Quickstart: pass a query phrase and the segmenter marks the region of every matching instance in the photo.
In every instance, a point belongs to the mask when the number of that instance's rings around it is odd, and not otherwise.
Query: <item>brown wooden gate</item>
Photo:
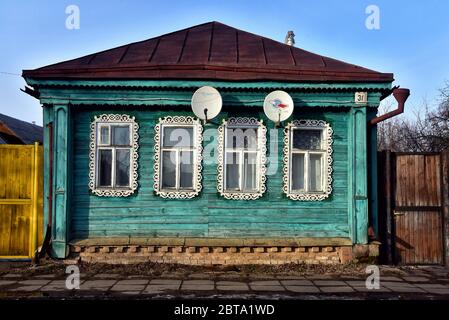
[[[385,198],[380,203],[380,215],[383,207],[385,210],[386,246],[392,262],[403,264],[444,264],[444,224],[443,207],[444,203],[443,190],[443,183],[442,158],[441,154],[420,153],[411,154],[389,152],[380,157],[379,178],[380,190],[384,191]],[[386,180],[382,181],[381,174],[385,175]]]

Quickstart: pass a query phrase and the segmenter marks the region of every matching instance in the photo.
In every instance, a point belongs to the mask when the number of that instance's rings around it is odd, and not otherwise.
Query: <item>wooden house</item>
[[[376,113],[381,99],[392,93],[393,74],[371,70],[316,54],[217,22],[210,22],[149,39],[33,70],[24,70],[23,75],[29,87],[26,91],[38,98],[43,107],[45,171],[45,224],[51,224],[52,253],[56,258],[77,257],[87,261],[151,261],[205,264],[316,262],[332,263],[347,262],[358,256],[376,255],[377,245],[369,242],[368,229],[377,230],[377,217],[376,178]],[[223,104],[221,112],[211,121],[205,123],[196,118],[191,107],[192,94],[202,86],[211,86],[220,92]],[[267,118],[263,110],[264,98],[275,89],[285,91],[293,98],[295,108],[292,116],[278,126]],[[227,137],[240,129],[252,131],[254,139],[240,146]],[[187,131],[189,138],[175,145],[169,138],[177,130]]]
[[[34,123],[30,123],[20,120],[14,118],[0,113],[0,144],[16,144],[20,145],[27,144],[33,144],[37,142],[42,145],[43,135],[43,128],[39,126]]]

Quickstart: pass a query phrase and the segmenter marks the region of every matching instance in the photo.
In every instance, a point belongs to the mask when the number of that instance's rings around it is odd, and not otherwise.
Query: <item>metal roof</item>
[[[303,82],[393,82],[393,74],[378,72],[316,54],[216,22],[209,22],[139,42],[133,43],[33,70],[23,70],[23,76],[27,78],[42,79],[200,79],[234,81],[260,81],[265,80]]]
[[[0,113],[0,137],[3,143],[12,143],[16,144],[20,142],[24,144],[31,144],[35,142],[43,143],[43,127],[10,117]],[[1,140],[0,144],[2,144]]]

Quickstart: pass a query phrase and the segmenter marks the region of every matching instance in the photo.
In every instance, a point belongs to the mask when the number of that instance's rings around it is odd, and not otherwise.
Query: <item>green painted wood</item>
[[[354,139],[353,148],[354,152],[353,167],[354,208],[355,222],[356,230],[354,240],[355,238],[356,243],[367,243],[368,239],[367,235],[368,223],[368,198],[367,175],[367,126],[366,107],[361,107],[352,110],[354,125]]]
[[[70,111],[67,105],[57,105],[53,107],[54,113],[54,135],[53,139],[54,147],[53,161],[54,165],[53,176],[53,213],[52,236],[52,256],[59,258],[65,258],[68,254],[67,250],[68,222],[70,218],[70,205],[68,200],[70,191],[69,177],[70,143],[68,130],[70,129],[69,121],[70,121],[69,115]]]
[[[227,200],[219,196],[216,189],[217,183],[216,164],[203,162],[203,189],[199,197],[189,200],[167,200],[156,196],[153,191],[153,165],[154,127],[159,117],[171,115],[191,115],[191,111],[181,111],[174,108],[157,107],[150,111],[146,108],[116,107],[117,108],[72,106],[73,118],[73,186],[71,206],[71,239],[77,238],[111,236],[182,237],[258,237],[262,238],[307,237],[349,237],[348,203],[348,161],[352,154],[348,138],[348,124],[351,117],[349,108],[304,109],[298,108],[293,118],[310,119],[320,119],[328,121],[334,129],[334,153],[333,192],[329,199],[319,202],[304,202],[288,200],[282,190],[282,152],[284,135],[282,128],[273,133],[273,124],[267,120],[261,111],[240,109],[226,106],[214,123],[221,123],[222,119],[233,116],[249,116],[263,119],[268,127],[268,143],[272,134],[279,145],[277,151],[272,153],[270,158],[277,161],[277,168],[267,178],[267,191],[261,199],[250,201]],[[103,113],[124,113],[134,116],[139,124],[139,186],[135,195],[124,198],[108,198],[92,195],[88,189],[90,124],[94,117]],[[212,136],[216,134],[217,124],[207,124],[204,130]]]
[[[348,168],[347,175],[347,189],[348,193],[346,199],[348,207],[348,224],[349,236],[354,243],[356,240],[356,233],[354,207],[354,176],[355,172],[354,165],[354,143],[355,139],[354,124],[354,118],[351,110],[349,113],[347,130],[348,142],[347,144],[348,160],[347,164]]]
[[[192,80],[188,81],[182,80],[87,80],[57,80],[53,79],[49,80],[25,78],[28,84],[43,87],[55,86],[59,87],[68,86],[72,87],[76,86],[87,87],[126,87],[149,88],[172,88],[183,89],[197,88],[203,86],[212,86],[221,89],[265,89],[305,89],[338,90],[347,90],[358,89],[378,91],[391,89],[391,83],[290,83],[275,81],[240,81],[236,82],[222,81]]]
[[[101,88],[81,87],[77,88],[63,87],[43,87],[39,89],[41,103],[54,104],[63,104],[82,105],[86,107],[91,108],[96,105],[110,105],[127,107],[138,106],[146,107],[163,106],[170,109],[174,106],[183,106],[189,108],[192,94],[198,87],[193,87],[183,90],[175,89],[160,90],[155,89],[149,90],[131,90],[124,88]],[[323,92],[301,91],[289,91],[287,87],[283,89],[290,93],[297,107],[335,107],[339,106],[344,107],[356,107],[354,100],[354,94],[358,89]],[[245,88],[239,90],[220,89],[224,105],[239,107],[243,106],[254,107],[262,107],[265,96],[274,89],[272,88],[262,88],[259,90],[252,90]],[[379,99],[382,93],[380,92],[369,92],[367,106],[377,108],[379,104]],[[158,107],[151,110],[157,111]]]
[[[74,116],[73,129],[69,117],[66,124],[66,140],[58,138],[60,143],[66,143],[66,162],[73,163],[73,170],[66,166],[66,196],[57,198],[72,210],[57,210],[55,217],[59,224],[56,234],[61,238],[63,233],[60,227],[66,218],[65,226],[70,232],[69,239],[75,237],[112,236],[199,237],[351,237],[354,242],[365,243],[368,205],[367,194],[366,114],[369,107],[375,113],[381,93],[390,88],[392,84],[316,83],[304,84],[272,82],[156,81],[65,81],[55,80],[35,81],[27,78],[29,84],[38,84],[41,94],[41,102],[66,105],[70,103]],[[154,195],[152,184],[154,127],[159,117],[176,114],[191,115],[190,100],[193,91],[203,85],[213,85],[222,93],[225,110],[215,122],[230,116],[249,116],[262,118],[271,130],[274,126],[260,113],[265,94],[275,89],[287,90],[294,98],[296,109],[294,118],[322,119],[330,122],[334,130],[333,192],[330,198],[320,202],[301,202],[288,200],[282,192],[282,161],[283,133],[281,129],[269,131],[268,137],[274,136],[279,145],[276,151],[273,144],[268,147],[270,161],[275,162],[269,168],[266,193],[261,199],[254,201],[235,201],[222,199],[216,192],[216,163],[203,163],[203,189],[199,197],[189,200],[165,200]],[[139,123],[139,188],[135,195],[125,198],[104,198],[91,195],[88,184],[89,127],[94,115],[102,113],[125,113],[134,115]],[[367,106],[361,107],[354,105],[354,91],[369,91]],[[214,135],[217,126],[213,124],[206,124],[205,143]],[[62,252],[65,242],[55,242]],[[63,158],[59,145],[56,154]],[[51,120],[52,112],[46,117]],[[68,180],[73,176],[73,184]]]
[[[48,226],[49,218],[48,214],[49,212],[49,202],[46,200],[49,199],[49,185],[50,159],[50,154],[49,150],[50,142],[50,130],[48,126],[53,120],[53,110],[52,106],[44,105],[43,108],[43,146],[44,150],[43,155],[44,169],[43,173],[44,185],[43,197],[44,197],[43,205],[44,209],[43,224],[43,234],[45,235],[47,224]]]

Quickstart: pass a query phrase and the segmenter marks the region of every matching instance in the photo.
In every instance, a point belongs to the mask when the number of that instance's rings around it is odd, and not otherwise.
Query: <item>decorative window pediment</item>
[[[321,120],[296,120],[289,123],[285,129],[284,144],[284,192],[291,200],[314,201],[320,201],[328,198],[332,191],[332,153],[333,131],[329,124]]]
[[[192,198],[198,195],[202,188],[201,182],[202,178],[202,127],[199,120],[189,116],[174,116],[170,117],[161,118],[155,127],[154,168],[154,189],[156,194],[164,198],[183,199],[187,199]]]
[[[134,193],[138,186],[137,180],[138,176],[138,165],[137,161],[138,157],[138,125],[135,121],[135,118],[128,115],[118,114],[104,114],[99,116],[95,116],[94,120],[91,124],[89,165],[90,169],[89,178],[89,187],[93,194],[100,196],[115,197],[125,197]]]
[[[218,128],[218,184],[217,188],[220,194],[226,199],[241,200],[253,200],[261,197],[266,189],[266,128],[259,119],[251,118],[230,118]]]

